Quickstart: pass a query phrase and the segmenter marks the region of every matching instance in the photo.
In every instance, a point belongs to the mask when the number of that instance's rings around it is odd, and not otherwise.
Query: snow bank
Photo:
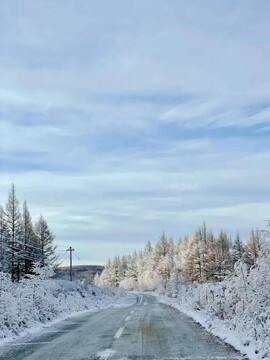
[[[182,282],[172,282],[167,286],[166,290],[159,289],[156,293],[161,294],[162,301],[166,302],[182,311],[196,320],[208,330],[239,350],[251,360],[255,360],[270,359],[270,240],[269,231],[267,231],[265,241],[261,244],[260,254],[254,266],[249,269],[246,264],[241,261],[236,262],[232,276],[227,276],[221,283],[207,283],[201,284]]]
[[[269,292],[265,279],[262,275],[265,269],[269,274],[269,270],[258,267],[247,274],[243,265],[239,266],[234,277],[221,283],[203,284],[189,284],[173,283],[166,291],[156,292],[160,300],[178,309],[194,319],[212,333],[233,346],[246,356],[251,360],[255,360],[270,359],[270,303]],[[261,276],[258,276],[259,271]]]
[[[124,306],[131,302],[124,290],[105,288],[99,288],[88,285],[84,286],[77,283],[72,283],[67,281],[53,280],[48,278],[47,270],[43,269],[38,276],[35,276],[31,279],[25,279],[18,283],[12,283],[8,275],[0,273],[0,345],[15,338],[40,325],[44,325],[57,319],[62,319],[76,312],[110,307],[113,306]]]

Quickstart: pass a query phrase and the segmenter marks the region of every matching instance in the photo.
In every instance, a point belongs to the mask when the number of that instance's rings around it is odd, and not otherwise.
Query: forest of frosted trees
[[[31,217],[26,201],[21,208],[17,198],[14,185],[12,185],[9,192],[5,206],[0,206],[0,345],[6,341],[10,341],[23,333],[27,330],[54,320],[65,317],[73,313],[88,309],[105,308],[113,304],[120,304],[126,300],[125,291],[118,289],[101,289],[85,284],[61,280],[53,279],[54,267],[58,265],[58,260],[54,243],[54,236],[43,216],[39,216],[36,223],[32,223]]]
[[[22,209],[16,196],[15,187],[12,183],[9,193],[7,201],[5,206],[0,205],[0,272],[10,275],[13,282],[17,281],[32,274],[34,269],[37,265],[43,267],[53,265],[56,260],[54,240],[54,236],[44,218],[41,214],[36,223],[32,224],[31,216],[26,201],[24,201]]]
[[[169,283],[185,280],[189,282],[196,282],[200,283],[211,282],[221,282],[225,277],[233,272],[235,264],[240,260],[244,262],[248,269],[254,265],[259,254],[261,243],[261,232],[253,229],[244,245],[238,233],[233,240],[223,230],[216,238],[204,223],[191,237],[186,237],[175,243],[171,238],[167,238],[164,233],[154,247],[148,242],[143,251],[135,252],[131,255],[121,257],[117,256],[111,260],[109,259],[101,276],[96,277],[96,284],[104,286],[121,287],[128,290],[137,289],[150,289],[159,286],[167,287]]]
[[[235,347],[251,359],[261,360],[270,358],[270,223],[268,227],[265,231],[252,230],[245,242],[241,241],[239,234],[232,240],[223,230],[216,238],[203,224],[191,237],[187,237],[175,243],[164,234],[154,246],[147,242],[145,250],[121,257],[117,257],[108,261],[100,277],[96,276],[96,285],[110,287],[119,287],[129,290],[137,290],[150,291],[159,296],[160,300],[184,312],[199,322],[210,331]]]

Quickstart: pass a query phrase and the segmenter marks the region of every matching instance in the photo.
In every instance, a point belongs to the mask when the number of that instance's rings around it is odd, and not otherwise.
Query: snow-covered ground
[[[264,307],[260,304],[254,292],[253,299],[251,295],[246,296],[246,292],[239,286],[238,291],[233,287],[231,282],[225,283],[194,285],[196,284],[175,284],[173,289],[160,291],[155,291],[153,294],[157,296],[161,302],[171,305],[192,318],[199,323],[209,331],[234,347],[250,360],[255,360],[270,359],[270,333],[269,300],[266,299]],[[243,301],[239,301],[239,292],[242,292]],[[241,285],[237,282],[236,286]],[[249,283],[250,286],[254,285]]]
[[[12,283],[9,277],[0,273],[0,345],[3,345],[19,337],[38,332],[42,327],[47,326],[64,319],[73,314],[80,312],[104,308],[130,305],[133,300],[124,290],[114,289],[105,289],[87,285],[85,286],[79,284],[66,281],[53,280],[47,277],[46,269],[40,275],[27,280],[23,280],[19,283]]]

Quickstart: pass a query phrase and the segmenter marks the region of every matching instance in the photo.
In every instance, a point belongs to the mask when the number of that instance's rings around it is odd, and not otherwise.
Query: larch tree
[[[137,284],[138,280],[138,272],[137,263],[138,265],[137,258],[138,256],[136,251],[135,250],[132,256],[128,256],[127,268],[126,273],[126,277],[132,279],[132,281],[135,283],[133,284]]]
[[[240,260],[244,259],[243,258],[244,252],[244,247],[240,237],[239,232],[237,232],[236,236],[233,243],[232,250],[232,259],[233,265]]]
[[[259,255],[261,238],[260,231],[258,230],[252,230],[245,246],[244,258],[246,263],[248,267],[249,268],[255,265],[257,259]]]
[[[35,233],[37,237],[37,246],[40,250],[38,252],[38,256],[37,256],[41,264],[41,266],[50,266],[54,265],[57,261],[56,251],[56,247],[54,244],[54,240],[55,236],[49,228],[47,222],[41,214],[35,226]]]
[[[8,200],[6,204],[5,213],[6,221],[8,236],[8,243],[10,248],[11,254],[11,275],[13,283],[16,278],[19,282],[21,273],[20,275],[21,260],[23,257],[21,254],[23,242],[22,244],[22,221],[21,214],[19,206],[19,201],[17,200],[14,183],[9,191]]]
[[[9,247],[8,244],[9,239],[8,238],[8,232],[7,227],[4,210],[2,206],[0,204],[0,271],[9,272],[10,274],[11,264],[11,252]]]
[[[101,275],[100,282],[109,286],[119,286],[129,290],[136,289],[153,289],[162,286],[168,290],[172,290],[176,287],[183,281],[203,283],[210,282],[220,282],[228,275],[233,273],[235,264],[242,260],[251,266],[255,263],[262,247],[260,237],[260,232],[253,230],[245,247],[243,245],[238,233],[234,241],[222,230],[217,238],[207,229],[205,224],[196,230],[190,238],[186,237],[176,243],[171,239],[168,239],[164,233],[161,236],[154,247],[154,249],[148,241],[143,251],[135,252],[131,255],[123,256],[117,263],[120,261],[120,270],[115,271],[116,266],[110,263],[106,265],[104,270]]]
[[[171,277],[173,268],[173,259],[174,245],[172,239],[168,240],[164,232],[161,236],[154,249],[154,254],[153,252],[155,270],[159,281],[166,287]]]
[[[111,259],[109,258],[100,276],[100,278],[99,280],[101,285],[104,286],[113,286],[113,281],[111,271]]]
[[[94,279],[94,285],[97,286],[102,286],[102,284],[100,280],[100,275],[97,273],[96,272]]]
[[[198,255],[199,253],[199,246],[197,234],[195,233],[192,237],[188,242],[187,249],[184,259],[182,269],[182,273],[185,278],[190,282],[199,281],[201,280],[201,274],[200,259]]]
[[[204,255],[204,282],[211,281],[216,281],[218,280],[216,272],[217,264],[217,257],[218,247],[217,242],[214,236],[210,230],[207,234],[206,247],[206,251]]]
[[[161,258],[167,255],[169,248],[168,240],[164,232],[162,234],[159,240],[156,244],[155,246],[153,255],[154,261],[155,266],[158,266],[158,264]]]
[[[221,231],[218,238],[217,237],[216,258],[216,279],[220,281],[224,279],[226,275],[230,273],[232,269],[232,265],[230,253],[231,243],[229,238],[225,231]]]
[[[120,283],[122,279],[122,272],[120,259],[117,255],[113,260],[111,264],[111,272],[112,286],[115,287],[119,287]]]
[[[205,260],[207,253],[207,230],[206,225],[204,222],[203,225],[197,230],[198,246],[198,258],[200,273],[200,277],[202,283],[207,277],[206,260],[206,258]]]
[[[153,272],[154,267],[153,260],[153,248],[150,242],[148,241],[142,253],[141,254],[139,262],[137,266],[139,275],[138,280],[138,284],[143,288],[147,288],[152,285],[154,281]]]
[[[25,254],[24,263],[24,274],[26,275],[31,273],[35,262],[38,260],[38,255],[39,251],[38,246],[38,238],[36,234],[35,233],[31,217],[26,201],[25,201],[23,205],[22,220],[22,238],[24,246],[24,256]]]

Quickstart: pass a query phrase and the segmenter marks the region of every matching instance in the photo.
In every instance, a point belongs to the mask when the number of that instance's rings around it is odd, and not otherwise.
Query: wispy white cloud
[[[206,100],[198,99],[192,101],[186,102],[167,111],[161,115],[161,120],[164,121],[175,122],[187,128],[199,128],[240,127],[250,127],[259,124],[270,123],[270,100],[266,107],[257,109],[256,114],[250,114],[247,109],[254,101],[254,99],[246,99],[244,95],[243,98],[214,98]]]
[[[33,1],[23,3],[19,1],[1,3],[0,21],[0,134],[0,198],[4,201],[10,182],[15,181],[20,199],[26,198],[35,216],[42,210],[54,229],[59,243],[64,244],[76,241],[75,246],[82,252],[89,248],[88,260],[102,262],[112,252],[130,250],[131,243],[138,248],[146,239],[155,240],[162,230],[166,230],[176,237],[183,235],[205,220],[216,229],[223,225],[233,232],[238,228],[247,234],[254,213],[254,226],[260,226],[269,205],[266,195],[269,191],[269,171],[266,165],[269,161],[270,70],[269,66],[270,2],[262,1],[259,5],[249,1],[206,1],[201,3],[186,1],[101,1]]]

